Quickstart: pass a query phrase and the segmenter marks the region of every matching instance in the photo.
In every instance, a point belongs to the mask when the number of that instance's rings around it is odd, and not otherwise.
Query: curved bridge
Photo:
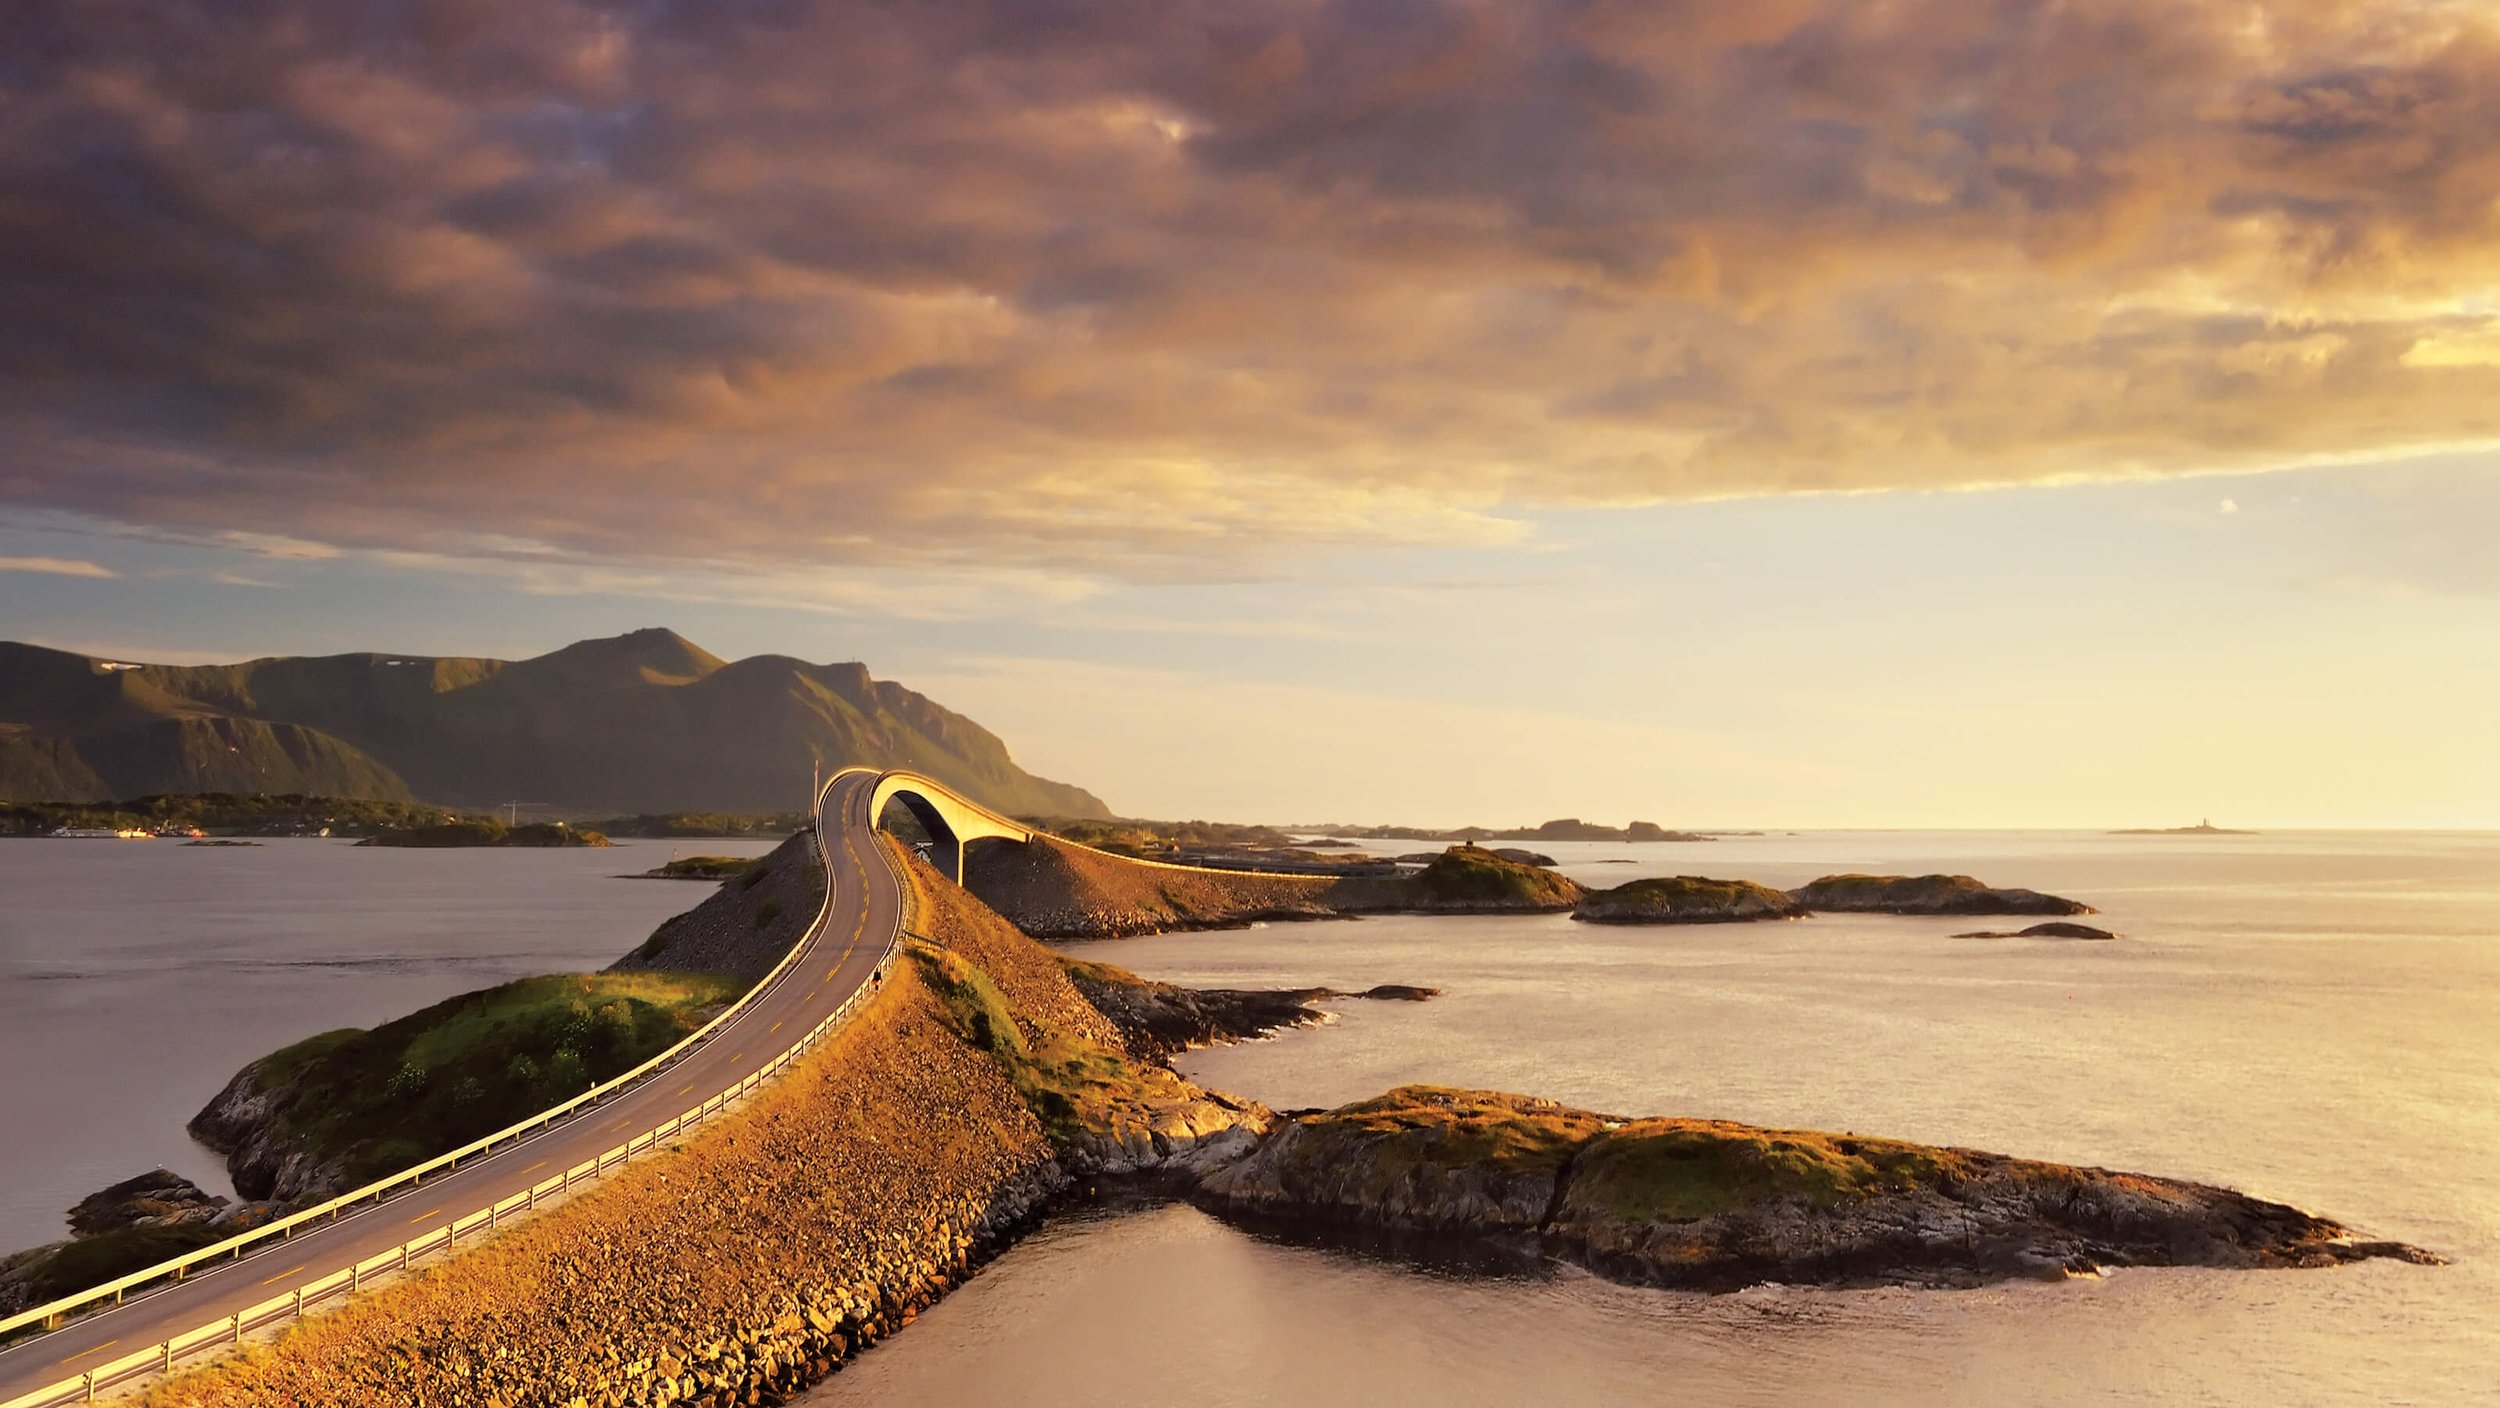
[[[880,775],[871,795],[869,814],[872,820],[882,817],[889,802],[900,801],[931,839],[931,863],[951,880],[963,882],[964,844],[972,840],[994,838],[1028,843],[1034,834],[1029,828],[958,796],[943,784],[916,773],[894,769]]]
[[[959,879],[964,841],[988,837],[1028,841],[1031,831],[915,773],[851,767],[826,780],[814,802],[816,841],[827,884],[820,914],[774,970],[705,1029],[638,1069],[519,1124],[321,1205],[84,1292],[0,1320],[0,1408],[45,1408],[79,1402],[221,1349],[422,1258],[450,1252],[469,1237],[668,1143],[787,1068],[867,1003],[902,935],[905,879],[876,832],[885,805],[899,799],[935,840],[938,866]]]

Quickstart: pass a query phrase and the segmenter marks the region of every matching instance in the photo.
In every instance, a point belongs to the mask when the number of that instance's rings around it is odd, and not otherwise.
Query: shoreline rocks
[[[1614,1281],[1723,1292],[1766,1281],[1838,1287],[1889,1285],[1967,1287],[2016,1278],[2058,1279],[2108,1266],[2319,1267],[2382,1256],[2435,1265],[2437,1256],[2399,1243],[2354,1240],[2343,1226],[2286,1206],[2205,1185],[1848,1135],[1762,1129],[1716,1121],[1612,1117],[1504,1093],[1411,1086],[1337,1110],[1301,1116],[1279,1127],[1254,1153],[1203,1180],[1197,1201],[1218,1213],[1333,1227],[1480,1237],[1570,1260]]]
[[[1343,993],[1323,987],[1265,990],[1201,989],[1143,979],[1123,968],[1062,957],[1072,983],[1118,1030],[1129,1051],[1141,1059],[1163,1061],[1186,1050],[1252,1039],[1280,1030],[1318,1024],[1329,1020],[1329,1013],[1311,1004],[1336,998],[1424,1001],[1440,995],[1437,989],[1387,983],[1361,992]]]
[[[2091,905],[2027,889],[1990,887],[1967,875],[1883,876],[1860,874],[1828,875],[1786,893],[1809,910],[1836,912],[1874,912],[1908,915],[2027,915],[2064,916],[2096,914]]]

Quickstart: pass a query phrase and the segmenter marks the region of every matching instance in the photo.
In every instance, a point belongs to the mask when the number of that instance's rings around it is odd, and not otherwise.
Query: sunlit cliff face
[[[1536,506],[2263,467],[2500,440],[2500,24],[2482,4],[2057,0],[1407,0],[933,4],[286,0],[18,0],[0,26],[0,494],[23,507],[180,530],[479,555],[767,563],[958,558],[1145,577],[1191,576],[1302,543],[1504,541]]]

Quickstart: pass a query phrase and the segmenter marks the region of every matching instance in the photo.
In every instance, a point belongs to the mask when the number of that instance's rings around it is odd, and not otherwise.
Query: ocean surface
[[[638,943],[661,920],[701,901],[708,885],[618,878],[683,854],[762,854],[769,841],[627,841],[605,850],[420,850],[357,847],[343,840],[275,839],[255,848],[188,847],[173,841],[0,839],[0,1252],[66,1237],[65,1209],[89,1192],[163,1165],[220,1194],[233,1194],[219,1158],[189,1140],[182,1127],[244,1063],[325,1029],[375,1025],[455,994],[523,976],[603,967]]]
[[[1381,918],[1082,945],[1072,950],[1175,982],[1238,986],[1432,984],[1447,994],[1431,1004],[1341,1002],[1333,1025],[1183,1057],[1192,1077],[1284,1107],[1334,1105],[1411,1081],[1507,1088],[1621,1114],[1681,1114],[1874,1133],[2229,1184],[2437,1250],[2454,1264],[2430,1269],[2385,1261],[2315,1272],[2120,1271],[2100,1280],[1955,1292],[1760,1289],[1714,1297],[1617,1286],[1569,1269],[1507,1278],[1418,1267],[1251,1236],[1185,1205],[1124,1202],[1064,1214],[807,1400],[813,1408],[853,1404],[1963,1404],[2500,1405],[2500,835],[2389,833],[2194,837],[1890,832],[1730,838],[1700,845],[1544,845],[1586,883],[1686,871],[1792,885],[1831,871],[1960,872],[2085,899],[2126,939],[2117,944],[1951,938],[2001,922],[1836,915],[1792,923],[1643,929],[1576,925],[1566,918]]]
[[[2068,894],[2099,906],[2120,944],[1954,939],[2001,922],[1831,915],[1794,923],[1649,929],[1575,925],[1565,918],[1379,918],[1083,945],[1080,951],[1160,978],[1211,985],[1427,983],[1447,991],[1431,1004],[1341,1002],[1334,1024],[1182,1058],[1194,1078],[1284,1107],[1338,1104],[1411,1080],[1507,1088],[1623,1114],[1674,1113],[1873,1133],[2228,1183],[2441,1252],[2446,1268],[2379,1262],[2319,1272],[2123,1271],[2104,1280],[1955,1292],[1758,1289],[1718,1298],[1613,1285],[1565,1268],[1526,1277],[1423,1267],[1248,1235],[1185,1205],[1128,1200],[1059,1215],[896,1338],[811,1395],[810,1405],[1081,1404],[2500,1404],[2500,835],[2375,833],[2202,837],[1870,832],[1744,837],[1691,845],[1546,845],[1572,875],[1594,884],[1683,871],[1793,884],[1834,870],[1951,871]],[[179,1127],[243,1062],[307,1033],[381,1020],[511,976],[604,965],[704,887],[613,879],[684,850],[760,852],[761,845],[655,842],[587,852],[397,852],[302,840],[237,851],[141,843],[0,841],[0,1245],[49,1240],[76,1196],[161,1163],[213,1182],[214,1164]]]

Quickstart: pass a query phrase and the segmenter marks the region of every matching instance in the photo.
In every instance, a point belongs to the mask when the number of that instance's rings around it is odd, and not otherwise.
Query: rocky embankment
[[[966,861],[970,893],[1027,935],[1044,940],[1122,938],[1161,932],[1240,927],[1262,920],[1306,920],[1338,917],[1326,897],[1335,880],[1330,877],[1206,871],[1136,862],[1038,835],[1029,843],[975,843]]]
[[[1802,918],[1810,911],[1780,890],[1746,881],[1680,876],[1639,879],[1615,888],[1587,893],[1573,911],[1573,919],[1589,922],[1627,924],[1697,924]]]
[[[1888,876],[1846,874],[1823,877],[1787,893],[1807,910],[1837,912],[1874,912],[1908,915],[2026,915],[2065,916],[2095,914],[2093,907],[2070,899],[2020,888],[1992,888],[1967,875]]]
[[[1129,1051],[1140,1059],[1161,1061],[1189,1049],[1251,1039],[1277,1030],[1327,1021],[1327,1011],[1313,1004],[1339,998],[1379,1000],[1426,1001],[1439,995],[1438,989],[1405,985],[1381,985],[1357,992],[1341,992],[1323,987],[1268,990],[1200,989],[1147,980],[1117,966],[1063,958],[1074,986],[1113,1023]]]
[[[1144,1168],[1202,1169],[1245,1152],[1272,1118],[1258,1107],[1211,1094],[1127,1053],[1114,1026],[1072,986],[1058,959],[915,862],[912,926],[936,940],[893,967],[874,1004],[781,1079],[671,1152],[638,1161],[568,1203],[509,1229],[462,1256],[294,1327],[270,1346],[162,1384],[146,1400],[159,1408],[265,1408],[312,1403],[368,1408],[414,1404],[712,1405],[781,1403],[905,1324],[1014,1236],[1052,1196],[1088,1175]]]
[[[2379,1256],[2434,1263],[2431,1254],[2397,1243],[2354,1240],[2338,1223],[2213,1186],[1862,1137],[1763,1129],[1721,1122],[1604,1116],[1518,1095],[1411,1085],[1359,1104],[1286,1122],[1252,1155],[1207,1177],[1199,1198],[1215,1210],[1310,1225],[1481,1237],[1566,1258],[1616,1280],[1718,1292],[1758,1284],[1971,1286],[2011,1278],[2061,1278],[2111,1266],[2320,1267]]]
[[[639,947],[609,967],[609,971],[715,972],[751,984],[773,968],[805,932],[822,906],[824,894],[823,870],[811,830],[790,837],[760,861],[741,862],[738,871],[723,878],[719,889],[701,904],[662,923]]]

